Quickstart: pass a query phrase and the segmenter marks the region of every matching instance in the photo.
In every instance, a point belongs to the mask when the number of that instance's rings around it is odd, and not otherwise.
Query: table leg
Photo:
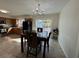
[[[45,58],[45,54],[46,46],[46,41],[44,41],[44,47],[43,54],[43,58]]]
[[[21,35],[21,52],[23,53],[24,52],[23,41],[23,37]]]

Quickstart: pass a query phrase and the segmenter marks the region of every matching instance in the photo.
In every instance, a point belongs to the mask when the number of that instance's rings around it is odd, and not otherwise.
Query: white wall
[[[40,15],[35,15],[31,16],[33,17],[33,30],[35,30],[36,26],[35,20],[36,21],[38,19],[45,20],[49,19],[52,20],[52,29],[57,28],[58,28],[59,18],[59,13],[55,13],[57,14],[50,14],[44,15],[38,16]],[[17,17],[17,19],[21,19],[22,17],[22,19],[27,17],[29,16],[19,16],[21,17]]]
[[[79,49],[78,48],[79,45],[76,43],[79,43],[79,42],[76,41],[79,41],[78,39],[79,27],[79,0],[70,0],[68,4],[64,7],[60,14],[59,27],[59,39],[58,39],[61,47],[63,50],[67,58],[68,57],[77,57],[77,54],[79,53],[77,53]]]
[[[59,18],[59,14],[58,13],[56,14],[50,14],[38,16],[34,15],[33,18],[33,29],[37,28],[35,26],[35,21],[39,19],[44,20],[49,20],[47,19],[52,20],[52,29],[58,28]]]

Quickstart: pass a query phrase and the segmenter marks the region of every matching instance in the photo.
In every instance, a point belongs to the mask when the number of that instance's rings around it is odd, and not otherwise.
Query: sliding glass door
[[[51,30],[51,22],[52,24],[51,20],[42,20],[38,19],[37,21],[36,19],[36,30],[38,28],[42,28],[42,32],[40,32],[40,35],[44,36],[48,36],[48,35]]]

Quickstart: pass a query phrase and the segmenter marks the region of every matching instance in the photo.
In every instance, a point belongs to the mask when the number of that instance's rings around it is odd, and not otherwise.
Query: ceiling
[[[0,0],[0,9],[8,10],[9,11],[9,15],[14,15],[12,16],[21,15],[29,15],[33,14],[33,10],[34,10],[36,6],[36,2],[35,1],[37,0]],[[58,13],[62,10],[63,7],[67,4],[69,0],[39,0],[40,4],[40,8],[43,10],[45,10],[45,14]]]

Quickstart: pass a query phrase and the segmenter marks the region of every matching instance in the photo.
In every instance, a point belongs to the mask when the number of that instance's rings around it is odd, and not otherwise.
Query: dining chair
[[[40,49],[39,50],[40,44],[40,43],[37,39],[37,34],[33,32],[31,32],[28,34],[29,36],[27,40],[27,57],[30,55],[32,55],[36,57],[37,57],[37,55]]]

